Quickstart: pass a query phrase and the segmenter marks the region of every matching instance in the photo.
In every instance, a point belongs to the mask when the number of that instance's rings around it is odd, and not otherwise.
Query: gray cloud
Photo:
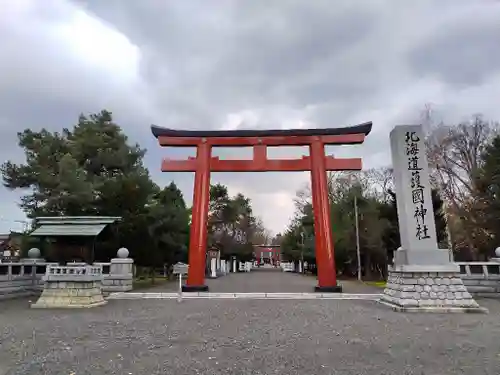
[[[436,35],[431,39],[414,49],[408,57],[411,66],[417,75],[437,75],[440,80],[453,87],[466,87],[475,86],[485,83],[493,73],[498,72],[500,64],[500,26],[499,17],[500,11],[496,11],[496,17],[489,17],[477,23],[470,19],[459,20],[448,26],[446,33]]]
[[[496,47],[500,22],[500,5],[495,1],[423,0],[411,4],[386,0],[336,1],[334,7],[330,0],[272,2],[256,0],[185,1],[53,0],[40,1],[7,2],[0,17],[0,39],[5,41],[0,62],[0,151],[4,160],[22,157],[15,144],[15,133],[25,127],[59,129],[75,122],[79,113],[95,112],[103,108],[111,110],[132,140],[147,148],[146,164],[159,185],[175,180],[183,190],[187,201],[191,200],[193,175],[159,172],[161,158],[193,155],[193,150],[166,150],[159,147],[149,131],[149,124],[180,128],[242,128],[337,127],[372,120],[375,128],[363,146],[328,149],[337,156],[362,156],[369,167],[390,163],[388,152],[388,132],[394,124],[417,122],[424,104],[430,102],[443,118],[454,121],[479,110],[489,117],[500,118],[500,110],[496,103],[500,93],[500,63]],[[212,181],[227,184],[233,192],[242,191],[252,198],[256,210],[273,230],[282,230],[293,210],[292,199],[295,191],[308,181],[308,174],[234,174],[214,174]],[[17,194],[2,192],[0,208],[4,217],[23,218],[14,202]],[[217,155],[232,158],[247,154],[248,150],[218,150]],[[273,157],[303,154],[303,150],[272,150]]]

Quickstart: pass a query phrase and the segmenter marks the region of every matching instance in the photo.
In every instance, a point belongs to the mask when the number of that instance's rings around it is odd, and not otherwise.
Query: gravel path
[[[174,300],[111,301],[104,307],[78,311],[29,310],[27,300],[0,302],[0,374],[16,375],[111,374],[177,374],[303,374],[402,375],[408,374],[431,375],[476,374],[497,375],[500,367],[500,301],[481,301],[482,305],[490,309],[490,315],[464,314],[441,315],[396,313],[370,301],[189,300],[179,303]]]

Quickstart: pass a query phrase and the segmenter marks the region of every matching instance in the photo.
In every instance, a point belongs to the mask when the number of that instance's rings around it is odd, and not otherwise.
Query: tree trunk
[[[151,267],[150,271],[151,275],[151,284],[154,285],[155,283],[155,267],[153,267],[155,266]]]

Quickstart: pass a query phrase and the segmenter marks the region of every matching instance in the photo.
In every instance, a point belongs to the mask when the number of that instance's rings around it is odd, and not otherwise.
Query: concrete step
[[[290,299],[297,300],[324,299],[333,300],[377,300],[382,294],[362,294],[340,293],[224,293],[202,292],[186,292],[181,294],[174,292],[169,293],[133,292],[126,292],[122,293],[111,293],[106,299],[114,299],[118,300],[123,299],[176,299],[180,298],[185,299],[273,299],[286,300]]]

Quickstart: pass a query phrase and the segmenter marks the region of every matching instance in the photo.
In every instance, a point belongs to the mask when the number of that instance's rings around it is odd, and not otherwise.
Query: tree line
[[[95,244],[95,260],[106,261],[115,256],[117,249],[122,246],[128,248],[136,263],[141,266],[158,267],[180,261],[187,262],[191,208],[187,206],[182,193],[174,182],[164,187],[158,186],[152,179],[143,161],[146,150],[131,142],[121,128],[113,120],[111,112],[104,110],[98,113],[79,117],[76,125],[70,129],[66,128],[60,132],[25,130],[18,134],[18,142],[25,155],[25,162],[20,164],[9,161],[2,164],[1,169],[4,186],[11,190],[22,190],[20,206],[30,219],[42,216],[118,216],[123,219],[110,230],[99,237]],[[209,236],[209,246],[219,248],[224,258],[236,255],[242,258],[251,257],[252,251],[251,241],[266,238],[267,233],[260,220],[253,214],[250,200],[242,194],[230,197],[224,185],[215,185],[210,187]],[[27,247],[36,245],[31,238]],[[60,260],[64,260],[64,254],[59,254]],[[42,242],[39,247],[50,246]]]
[[[500,138],[497,123],[485,120],[481,115],[473,115],[470,120],[453,125],[429,123],[426,140],[431,177],[432,195],[439,246],[452,252],[456,261],[486,260],[494,254],[494,249],[500,245]],[[342,275],[355,276],[357,268],[356,239],[354,208],[354,196],[358,204],[359,235],[362,269],[365,278],[385,278],[387,266],[392,260],[393,253],[400,245],[395,191],[393,185],[391,168],[385,167],[358,172],[337,172],[329,174],[329,199],[331,210],[337,271]],[[315,264],[313,217],[310,189],[306,187],[297,192],[295,216],[281,238],[284,257],[295,262],[302,258],[311,264]]]
[[[329,197],[337,272],[342,276],[355,277],[357,270],[357,248],[355,206],[355,199],[358,209],[358,219],[360,252],[363,273],[366,278],[385,278],[387,266],[392,260],[392,253],[400,246],[396,202],[396,194],[393,189],[392,182],[392,171],[388,168],[381,168],[358,172],[334,172],[328,174],[329,190]],[[282,237],[281,244],[285,258],[292,261],[303,259],[310,264],[315,264],[315,249],[314,220],[311,194],[308,186],[297,192],[295,216]],[[438,238],[442,246],[446,240],[446,224],[442,210],[443,203],[437,191],[433,190],[432,195]]]
[[[123,130],[114,122],[111,113],[105,110],[98,113],[79,117],[75,126],[58,132],[25,130],[18,134],[19,146],[23,149],[26,160],[19,165],[9,160],[1,165],[3,183],[9,189],[23,191],[20,206],[29,218],[40,216],[118,216],[123,218],[111,232],[100,237],[96,244],[96,260],[106,260],[115,255],[117,247],[127,246],[138,265],[156,266],[187,260],[191,208],[187,206],[182,194],[174,182],[160,188],[151,178],[143,160],[146,150],[130,142]],[[485,120],[479,115],[473,115],[469,121],[451,125],[429,121],[426,140],[439,245],[452,250],[456,260],[486,260],[500,244],[500,140],[497,123]],[[391,168],[380,168],[359,172],[338,172],[329,174],[329,194],[335,243],[336,262],[340,274],[355,275],[357,262],[354,205],[355,196],[359,207],[359,240],[364,275],[371,277],[383,277],[394,251],[399,245],[397,213]],[[286,232],[272,238],[260,219],[254,215],[250,200],[241,193],[231,197],[225,185],[211,185],[208,228],[208,246],[218,248],[225,259],[237,255],[241,260],[251,259],[253,251],[252,244],[281,243],[285,258],[291,260],[303,259],[314,264],[314,221],[309,187],[302,189],[296,195],[296,213]]]

